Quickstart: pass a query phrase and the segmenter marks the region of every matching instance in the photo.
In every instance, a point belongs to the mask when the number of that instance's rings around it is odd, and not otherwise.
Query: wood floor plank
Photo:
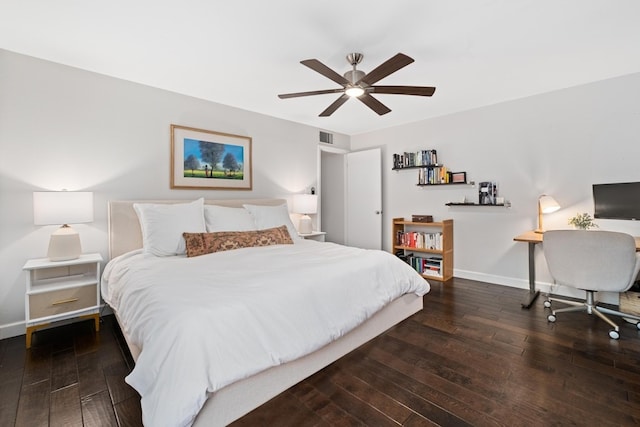
[[[73,348],[67,348],[63,350],[52,354],[51,359],[51,390],[54,391],[68,386],[73,384],[77,384],[78,380],[78,372],[76,356]]]
[[[22,382],[23,370],[16,370],[4,371],[0,369],[0,426],[10,426],[15,425]]]
[[[112,404],[111,399],[107,391],[104,391],[81,399],[81,405],[82,415],[85,427],[117,426],[117,421],[114,408]]]
[[[50,427],[82,427],[83,423],[78,384],[53,391],[51,394],[50,411]]]
[[[138,427],[142,425],[142,413],[140,405],[140,398],[136,395],[114,405],[115,412],[119,427]]]
[[[49,423],[50,380],[46,380],[38,383],[26,385],[21,390],[15,426],[19,427],[47,427]]]
[[[116,404],[130,398],[138,395],[136,391],[130,386],[124,380],[130,371],[124,362],[124,360],[120,360],[120,361],[104,367],[103,370],[109,394],[114,405]]]
[[[107,389],[107,385],[99,352],[97,351],[82,354],[77,357],[78,379],[80,397],[85,397]]]

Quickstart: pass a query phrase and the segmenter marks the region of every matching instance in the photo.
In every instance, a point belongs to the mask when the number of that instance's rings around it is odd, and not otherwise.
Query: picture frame
[[[243,136],[171,124],[171,177],[170,188],[175,189],[247,190],[252,190],[252,137]]]
[[[463,184],[467,182],[466,173],[467,172],[451,172],[450,183],[458,183]]]

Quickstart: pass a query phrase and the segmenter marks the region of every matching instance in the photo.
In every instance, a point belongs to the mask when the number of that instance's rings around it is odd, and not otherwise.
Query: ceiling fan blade
[[[328,78],[335,82],[344,86],[351,83],[344,77],[325,65],[316,59],[302,60],[301,63],[306,66]]]
[[[344,94],[336,100],[319,115],[321,117],[328,117],[347,101],[350,97],[348,95]]]
[[[324,94],[339,93],[344,92],[344,87],[339,89],[335,89],[321,90],[295,93],[279,94],[278,97],[282,99],[286,99],[290,98]]]
[[[437,88],[433,87],[413,86],[373,86],[367,90],[371,89],[371,93],[384,94],[397,94],[404,95],[427,96],[432,96]]]
[[[357,98],[379,115],[383,115],[391,111],[390,109],[383,104],[368,93],[364,94]]]
[[[415,61],[413,59],[401,53],[399,53],[394,56],[380,65],[370,72],[365,75],[357,84],[361,83],[365,83],[368,85],[372,85],[378,81]]]

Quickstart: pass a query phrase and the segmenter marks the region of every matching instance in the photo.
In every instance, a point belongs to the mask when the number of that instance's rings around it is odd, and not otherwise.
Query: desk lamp
[[[76,259],[82,253],[79,233],[67,224],[89,223],[93,221],[93,192],[52,191],[50,192],[33,192],[34,225],[63,225],[51,235],[48,250],[48,258],[52,261],[60,261]]]
[[[309,234],[313,232],[312,221],[308,214],[317,214],[317,195],[313,194],[298,194],[293,196],[293,211],[302,215],[299,221],[298,230],[299,234]]]
[[[550,196],[544,194],[539,197],[538,202],[538,228],[534,231],[537,233],[544,233],[543,222],[543,214],[546,214],[554,212],[560,209],[560,206],[554,198]]]

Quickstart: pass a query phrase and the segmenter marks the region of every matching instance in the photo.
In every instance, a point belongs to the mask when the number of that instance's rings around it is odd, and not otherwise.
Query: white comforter
[[[303,241],[295,244],[242,249],[189,258],[183,257],[162,258],[145,256],[139,251],[128,253],[111,261],[105,268],[102,284],[103,298],[116,312],[133,344],[142,349],[134,369],[125,380],[140,393],[144,424],[148,426],[182,426],[191,424],[210,393],[238,380],[312,352],[350,331],[394,299],[406,293],[423,295],[429,291],[429,284],[407,265],[390,253],[352,248],[330,243]]]

